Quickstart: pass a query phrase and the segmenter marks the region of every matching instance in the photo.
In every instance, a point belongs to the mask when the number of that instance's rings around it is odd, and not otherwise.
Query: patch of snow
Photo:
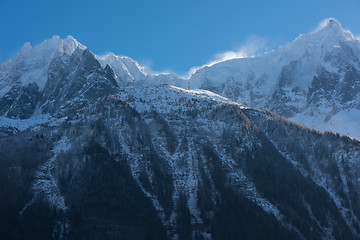
[[[341,110],[336,113],[327,121],[325,120],[326,116],[323,114],[331,110],[323,108],[316,114],[305,112],[298,114],[288,119],[295,122],[303,123],[302,124],[321,131],[330,131],[340,133],[341,135],[345,135],[356,138],[356,139],[360,140],[360,129],[359,124],[360,114],[360,110],[355,109],[345,110]]]
[[[13,119],[5,117],[0,117],[0,127],[12,127],[16,128],[20,131],[23,131],[29,128],[35,127],[37,125],[43,124],[51,121],[56,120],[48,114],[37,114],[39,115],[34,115],[34,116],[28,119]]]
[[[38,195],[43,196],[49,201],[50,205],[56,208],[61,210],[66,211],[67,209],[64,198],[61,194],[57,184],[57,181],[53,175],[51,171],[55,168],[54,163],[55,165],[56,156],[62,151],[66,151],[70,149],[71,145],[66,137],[62,137],[56,144],[53,150],[54,156],[44,163],[40,168],[35,177],[35,181],[33,185],[33,188]]]

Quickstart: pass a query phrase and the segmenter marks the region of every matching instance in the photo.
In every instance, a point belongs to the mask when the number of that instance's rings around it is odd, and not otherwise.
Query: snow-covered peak
[[[9,60],[0,65],[0,88],[7,86],[9,88],[10,86],[19,82],[23,85],[26,85],[30,83],[36,83],[41,90],[43,88],[47,80],[47,73],[50,63],[55,59],[64,55],[70,56],[76,49],[84,50],[86,47],[79,43],[76,39],[71,36],[63,39],[56,35],[49,39],[44,41],[33,48],[29,42],[26,42],[14,61]]]
[[[316,30],[308,34],[302,34],[292,42],[285,45],[276,50],[264,54],[259,56],[250,58],[232,59],[215,64],[210,67],[204,67],[199,69],[190,79],[194,88],[199,88],[203,85],[205,81],[213,87],[217,87],[222,85],[228,81],[240,81],[245,85],[249,75],[251,79],[267,79],[263,85],[265,89],[272,91],[277,83],[279,75],[283,67],[293,62],[298,62],[299,67],[303,68],[303,74],[300,74],[301,78],[294,82],[301,88],[308,86],[312,79],[314,72],[320,65],[326,69],[333,65],[331,61],[344,62],[349,61],[358,62],[360,54],[360,41],[349,31],[344,29],[338,21],[332,17],[321,22]]]
[[[335,19],[331,18],[326,19],[320,23],[318,28],[315,31],[308,34],[301,35],[292,43],[300,44],[317,47],[333,47],[337,45],[345,42],[358,41],[350,31],[346,30],[342,27],[341,23]],[[288,44],[293,48],[292,44]]]
[[[338,39],[353,40],[355,40],[355,38],[351,32],[347,30],[344,29],[339,21],[333,18],[329,18],[324,20],[319,24],[319,26],[312,34],[320,33],[324,33],[331,34],[334,36],[337,36]]]
[[[322,20],[315,29],[312,33],[318,32],[323,30],[323,29],[339,31],[344,31],[344,30],[341,24],[337,19],[333,18],[327,18],[323,20]]]
[[[141,80],[150,75],[151,75],[149,71],[142,67],[134,60],[128,57],[124,56],[118,56],[113,53],[107,53],[109,54],[95,56],[97,59],[101,64],[104,68],[107,64],[108,65],[113,69],[118,79],[117,80],[119,85],[126,84],[130,82],[132,82],[136,80]]]
[[[76,39],[69,35],[67,38],[63,39],[56,35],[55,34],[52,38],[44,41],[40,44],[34,47],[33,48],[29,42],[25,43],[25,44],[19,53],[14,62],[17,66],[19,68],[25,71],[29,70],[33,70],[42,68],[46,68],[53,59],[62,55],[65,54],[70,56],[77,48],[84,50],[86,47],[79,43]]]
[[[342,28],[341,23],[335,19],[334,18],[330,18],[327,20],[327,24],[326,26],[332,29],[337,29],[341,30]]]
[[[78,48],[83,50],[87,49],[85,48],[87,47],[78,42],[75,38],[70,35],[69,34],[67,38],[62,40],[62,51],[67,54],[70,55],[74,52],[76,48]]]
[[[18,55],[16,59],[18,61],[28,58],[34,59],[35,58],[41,59],[48,60],[54,56],[54,54],[63,53],[69,55],[73,53],[75,49],[79,47],[81,49],[86,49],[86,47],[79,43],[76,39],[69,35],[67,38],[63,39],[56,35],[55,34],[52,38],[44,41],[40,44],[34,47],[33,48],[29,42],[25,43],[25,44]]]
[[[353,122],[357,115],[344,111],[353,110],[360,98],[360,92],[357,84],[360,72],[360,41],[349,31],[344,29],[336,19],[331,18],[323,21],[315,31],[300,36],[292,42],[278,49],[256,57],[227,60],[198,70],[190,77],[191,89],[199,88],[208,90],[250,106],[269,109],[285,117],[297,117],[292,119],[308,126],[319,128],[319,124],[330,123],[334,126],[327,124],[329,130],[345,129],[341,126],[341,117],[345,115],[346,122]],[[344,112],[340,117],[334,115],[340,110]]]

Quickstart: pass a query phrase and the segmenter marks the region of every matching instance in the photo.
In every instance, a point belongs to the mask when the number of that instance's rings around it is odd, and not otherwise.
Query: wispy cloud
[[[227,51],[215,54],[212,60],[205,64],[201,66],[196,66],[191,68],[185,76],[182,77],[187,78],[188,78],[193,74],[199,69],[205,67],[209,67],[215,64],[228,60],[242,58],[246,58],[253,57],[265,52],[266,48],[266,40],[262,38],[256,36],[252,36],[246,40],[244,44],[243,44],[238,48],[234,50]]]

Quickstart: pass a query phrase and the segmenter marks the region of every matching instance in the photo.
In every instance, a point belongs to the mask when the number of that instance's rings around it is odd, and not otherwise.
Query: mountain
[[[113,54],[109,54],[102,56],[97,56],[70,36],[64,40],[55,35],[54,37],[33,48],[27,42],[14,61],[7,61],[0,65],[0,114],[7,118],[14,119],[28,119],[41,114],[48,114],[56,117],[63,115],[89,100],[102,96],[116,93],[122,87],[141,84],[145,85],[162,83],[184,85],[183,80],[175,75],[165,74],[153,75],[133,60],[127,57],[120,57]]]
[[[330,133],[324,134],[289,121],[270,112],[253,109],[206,91],[191,91],[166,85],[128,88],[115,95],[105,96],[89,101],[67,116],[0,139],[1,173],[0,204],[2,216],[1,235],[3,239],[31,238],[94,239],[236,239],[240,238],[297,239],[358,239],[360,225],[359,180],[360,142]]]
[[[188,87],[188,81],[172,73],[153,73],[148,70],[144,67],[140,66],[137,62],[132,59],[128,57],[122,56],[118,56],[112,53],[95,57],[101,64],[104,68],[108,64],[114,71],[115,75],[117,79],[118,86],[123,87],[143,85],[151,85],[166,84],[175,85],[179,87]]]
[[[328,19],[327,24],[322,28],[309,34],[301,35],[294,41],[276,50],[257,57],[250,58],[234,59],[218,63],[212,66],[199,69],[190,79],[191,85],[193,89],[199,88],[208,90],[249,106],[268,109],[289,119],[313,128],[337,132],[354,137],[360,138],[360,126],[358,122],[360,111],[360,41],[348,31],[343,29],[338,21],[334,19]]]
[[[309,34],[301,35],[294,41],[276,50],[257,57],[227,60],[209,67],[204,67],[200,69],[188,79],[184,79],[174,74],[154,74],[130,58],[113,54],[97,55],[91,54],[97,63],[96,68],[111,71],[105,76],[105,72],[101,73],[105,78],[111,76],[111,81],[121,88],[132,86],[155,84],[169,84],[184,88],[199,89],[206,89],[237,102],[258,108],[267,109],[298,123],[320,130],[336,132],[353,137],[360,138],[360,128],[357,120],[360,115],[359,81],[360,77],[360,41],[351,32],[344,30],[337,20],[330,18],[323,27]],[[75,50],[83,51],[87,49],[70,36],[63,40],[56,36],[33,48],[27,42],[15,61],[7,61],[0,65],[0,99],[1,105],[0,114],[12,118],[28,119],[34,115],[43,114],[52,114],[65,105],[73,105],[68,101],[69,95],[57,100],[58,104],[46,103],[51,92],[57,94],[58,90],[54,86],[63,87],[55,84],[52,89],[44,89],[49,79],[51,74],[61,69],[70,69],[75,62],[69,61]],[[64,78],[71,78],[78,77],[72,75]],[[112,86],[109,86],[107,91],[111,91]]]
[[[330,132],[321,132],[296,123],[265,109],[259,109],[263,104],[273,110],[278,109],[283,116],[305,116],[309,112],[317,110],[327,113],[325,106],[331,105],[326,94],[334,90],[331,100],[347,109],[356,110],[357,84],[357,40],[334,20],[329,20],[328,25],[319,31],[300,37],[291,44],[260,57],[227,61],[198,71],[189,81],[172,74],[153,74],[128,57],[120,57],[113,54],[97,56],[70,36],[65,39],[54,37],[35,47],[26,44],[14,61],[7,61],[0,66],[0,239],[360,239],[360,142],[356,139]],[[246,71],[254,71],[248,87],[241,85]],[[321,74],[309,79],[305,75],[318,70],[317,66],[323,67]],[[289,100],[290,92],[298,88],[298,92]],[[244,94],[250,102],[239,103]],[[308,105],[301,113],[300,108],[305,100]],[[346,97],[343,93],[350,94],[354,105]],[[264,77],[263,82],[257,83],[259,75]],[[309,48],[307,58],[302,52]],[[355,69],[351,76],[349,65]],[[272,87],[282,92],[275,94]],[[341,78],[335,78],[335,69]]]
[[[56,36],[33,48],[28,44],[25,45],[15,60],[6,62],[0,66],[0,83],[2,87],[2,95],[0,101],[1,108],[0,114],[10,118],[14,118],[27,119],[39,113],[55,116],[62,115],[63,111],[67,112],[72,110],[85,101],[116,92],[117,86],[114,71],[108,66],[103,69],[92,53],[70,36],[63,40]]]

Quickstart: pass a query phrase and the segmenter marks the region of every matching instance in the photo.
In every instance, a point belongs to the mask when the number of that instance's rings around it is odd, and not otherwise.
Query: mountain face
[[[36,111],[55,116],[70,111],[78,105],[85,101],[109,94],[115,93],[117,85],[114,72],[108,65],[103,69],[92,53],[87,49],[70,37],[64,40],[55,37],[45,42],[39,46],[32,48],[28,44],[24,47],[17,58],[14,62],[8,62],[2,65],[0,81],[3,86],[3,95],[0,101],[1,108],[0,113],[9,118],[17,118],[24,119],[32,117]]]
[[[154,74],[149,71],[145,68],[140,66],[137,62],[132,59],[128,57],[122,56],[117,56],[112,53],[100,56],[96,56],[96,58],[104,68],[108,64],[114,71],[118,86],[122,88],[124,87],[137,86],[141,85],[142,86],[165,84],[173,85],[184,88],[188,86],[188,81],[172,73],[164,73]]]
[[[103,56],[96,56],[70,36],[62,41],[58,36],[54,37],[33,48],[27,43],[14,61],[9,61],[0,65],[0,114],[8,118],[28,119],[38,114],[48,114],[52,116],[61,116],[92,99],[115,93],[122,87],[137,85],[162,84],[185,85],[183,80],[175,75],[168,74],[152,75],[130,58],[117,56],[110,54]]]
[[[360,152],[360,142],[330,133],[325,134],[303,127],[271,113],[239,105],[207,91],[191,91],[166,85],[139,88],[128,88],[115,95],[101,97],[90,101],[64,118],[37,126],[1,139],[1,188],[2,236],[6,239],[22,238],[103,239],[236,239],[240,238],[299,239],[357,239],[359,235],[360,218],[359,185],[358,179]]]
[[[360,144],[358,140],[330,132],[320,132],[288,120],[268,110],[261,110],[249,106],[267,108],[288,117],[335,124],[346,110],[356,116],[358,97],[359,42],[335,20],[329,20],[328,25],[319,31],[299,37],[296,41],[276,51],[255,58],[231,60],[197,71],[190,80],[191,88],[204,88],[190,91],[188,81],[171,74],[152,74],[128,57],[119,57],[112,54],[97,56],[73,38],[62,39],[55,37],[33,48],[27,43],[16,59],[0,65],[0,219],[0,239],[360,239]]]
[[[328,130],[355,137],[360,138],[360,131],[358,121],[360,114],[360,42],[350,32],[343,29],[338,21],[330,18],[326,26],[315,32],[299,36],[295,41],[284,46],[279,49],[254,58],[235,59],[222,62],[209,67],[205,67],[197,71],[190,79],[192,88],[207,89],[238,102],[255,107],[268,109],[289,119],[320,130]]]

